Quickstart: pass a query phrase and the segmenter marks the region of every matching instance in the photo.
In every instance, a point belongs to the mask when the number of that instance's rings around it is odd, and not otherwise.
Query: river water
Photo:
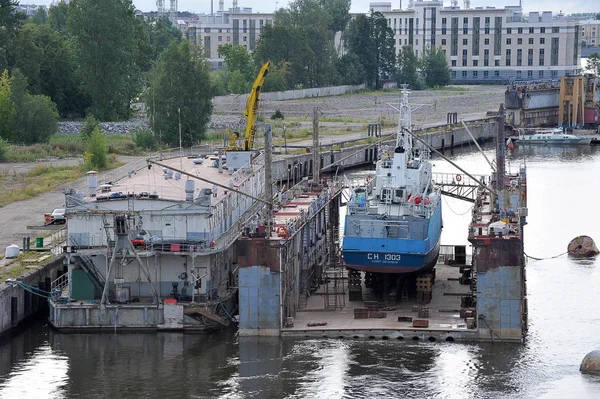
[[[563,255],[552,259],[527,261],[527,278],[530,329],[525,344],[432,343],[424,342],[319,339],[240,338],[232,331],[207,336],[170,333],[126,334],[57,334],[42,321],[35,323],[0,346],[0,398],[152,398],[156,397],[199,398],[389,398],[600,398],[600,378],[581,375],[577,369],[587,352],[600,348],[600,262],[596,260],[575,260]],[[584,146],[568,147],[518,147],[508,152],[510,170],[516,171],[521,162],[527,163],[529,212],[525,248],[529,256],[547,258],[564,253],[569,241],[577,235],[586,234],[600,241],[599,181],[600,171],[600,148]],[[443,244],[466,243],[470,204],[445,198]],[[481,174],[490,172],[486,161],[474,148],[454,152],[451,157],[469,172]],[[447,162],[436,159],[435,172],[457,172]],[[485,151],[490,159],[494,158],[492,146]]]

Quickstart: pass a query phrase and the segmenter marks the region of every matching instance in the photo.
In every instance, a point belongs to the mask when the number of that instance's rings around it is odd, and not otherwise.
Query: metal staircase
[[[89,277],[92,282],[98,289],[103,290],[106,282],[105,278],[95,266],[92,261],[88,256],[81,254],[77,254],[71,257],[78,266],[85,270]]]

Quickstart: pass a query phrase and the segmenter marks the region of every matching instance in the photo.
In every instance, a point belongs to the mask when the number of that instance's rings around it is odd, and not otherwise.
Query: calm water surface
[[[169,333],[147,334],[57,334],[40,321],[0,347],[0,398],[136,398],[145,397],[202,398],[217,397],[240,398],[374,398],[379,397],[424,398],[600,398],[600,378],[581,375],[578,370],[581,360],[589,351],[600,348],[600,263],[596,260],[577,261],[563,255],[553,259],[528,261],[527,274],[530,331],[524,345],[440,343],[259,338],[241,338],[230,332],[206,336]],[[528,167],[528,185],[529,216],[526,230],[526,253],[533,257],[548,258],[565,252],[568,242],[577,235],[588,234],[600,242],[600,148],[580,147],[517,147],[509,153],[510,167],[514,172],[525,159]],[[444,199],[445,228],[441,239],[444,244],[466,243],[470,205],[454,199]],[[454,160],[473,173],[489,173],[489,167],[481,155],[467,149],[453,153]],[[434,171],[456,173],[452,166],[436,159]],[[493,158],[491,149],[486,153]]]

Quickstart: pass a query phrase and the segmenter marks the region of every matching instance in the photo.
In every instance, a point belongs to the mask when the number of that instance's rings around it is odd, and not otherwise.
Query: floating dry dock
[[[491,176],[483,179],[468,175],[447,183],[436,178],[446,195],[458,196],[474,203],[471,222],[466,233],[472,245],[472,255],[464,246],[446,247],[432,273],[411,276],[398,292],[382,294],[374,290],[371,275],[346,269],[339,255],[339,191],[334,180],[314,187],[309,181],[288,204],[282,204],[274,218],[275,231],[281,231],[277,238],[269,237],[241,239],[238,248],[240,300],[240,335],[276,335],[306,337],[439,340],[482,340],[523,341],[527,327],[527,306],[525,284],[525,262],[523,250],[523,228],[526,223],[527,210],[526,195],[527,187],[526,170],[523,165],[516,174],[505,173],[503,108],[499,112],[496,168]]]

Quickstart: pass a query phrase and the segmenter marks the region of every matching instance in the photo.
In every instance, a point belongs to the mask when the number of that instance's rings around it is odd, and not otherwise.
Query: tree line
[[[73,119],[88,116],[104,121],[124,120],[131,116],[133,102],[144,101],[154,136],[163,144],[178,144],[180,131],[184,144],[192,144],[203,137],[212,112],[212,96],[222,94],[248,92],[257,72],[265,61],[271,61],[273,66],[265,83],[264,91],[363,83],[372,88],[379,88],[383,82],[409,83],[412,88],[447,85],[450,80],[450,71],[441,50],[431,49],[419,61],[410,47],[405,46],[398,55],[395,51],[394,34],[383,15],[377,12],[350,18],[350,0],[296,0],[275,13],[273,25],[266,25],[252,54],[244,46],[222,45],[217,51],[227,64],[223,70],[211,72],[203,49],[182,37],[182,33],[165,18],[149,21],[136,18],[132,0],[72,0],[68,3],[58,2],[47,10],[39,8],[35,16],[29,18],[15,10],[16,0],[0,0],[0,137],[11,141],[30,142],[44,141],[57,130],[56,125],[59,118]]]
[[[382,13],[375,12],[350,18],[350,0],[296,0],[275,13],[273,24],[266,25],[252,54],[244,46],[227,44],[219,46],[218,53],[226,62],[224,70],[211,73],[212,84],[216,94],[243,93],[249,90],[255,74],[263,63],[271,61],[273,66],[265,83],[264,92],[345,84],[365,84],[371,88],[380,88],[382,82],[408,83],[414,89],[449,85],[451,72],[442,50],[438,48],[427,49],[421,59],[417,58],[411,46],[406,46],[396,55],[394,34]]]

